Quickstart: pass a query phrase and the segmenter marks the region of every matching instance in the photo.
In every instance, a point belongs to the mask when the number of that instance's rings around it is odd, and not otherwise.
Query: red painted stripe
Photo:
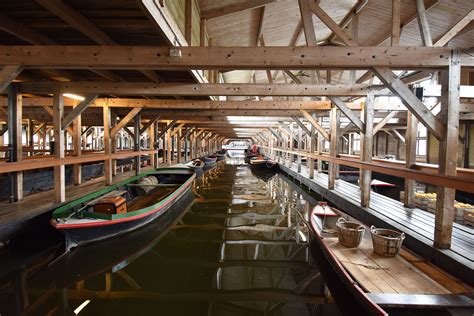
[[[148,212],[144,213],[134,216],[113,220],[109,220],[96,222],[75,224],[65,224],[57,223],[55,219],[51,219],[51,224],[56,228],[60,230],[65,229],[72,229],[90,227],[95,227],[111,225],[136,220],[147,216],[157,212],[178,198],[180,193],[189,187],[196,177],[194,173],[180,188],[177,192],[176,196],[172,199],[169,200],[159,207]]]

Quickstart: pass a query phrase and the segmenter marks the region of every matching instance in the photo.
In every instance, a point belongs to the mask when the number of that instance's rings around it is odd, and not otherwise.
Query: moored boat
[[[251,168],[255,168],[264,169],[262,170],[270,169],[274,170],[278,168],[278,166],[277,162],[269,158],[270,157],[265,157],[261,155],[257,156],[250,159],[250,164]]]
[[[54,212],[51,222],[54,227],[64,233],[66,240],[66,250],[80,245],[100,241],[127,233],[137,229],[151,222],[163,214],[190,189],[192,183],[195,178],[195,171],[185,166],[177,167],[162,168],[146,172],[95,192],[57,208]]]
[[[204,165],[208,165],[216,163],[217,159],[217,156],[215,155],[208,155],[210,156],[205,156],[200,159],[206,164]]]
[[[221,161],[226,159],[226,153],[216,153],[215,156],[216,154],[217,161]]]
[[[386,230],[370,228],[350,217],[346,214],[323,203],[315,207],[311,214],[310,225],[315,237],[311,239],[311,251],[318,264],[332,294],[343,314],[354,315],[388,315],[386,309],[419,309],[467,308],[473,304],[471,287],[458,280],[404,248],[398,249],[391,249],[389,254],[380,255],[379,244],[374,240],[375,250],[370,235],[377,235],[379,231],[386,235],[386,239],[393,239],[397,232]],[[338,225],[348,221],[358,227],[352,229],[359,232],[360,243],[356,242],[349,247],[344,246],[339,238]]]
[[[200,159],[195,159],[185,164],[187,166],[195,170],[202,169],[204,166],[204,162]]]

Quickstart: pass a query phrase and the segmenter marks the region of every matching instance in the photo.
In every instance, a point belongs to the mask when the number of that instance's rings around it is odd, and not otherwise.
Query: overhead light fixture
[[[92,301],[89,300],[87,300],[85,301],[74,310],[74,314],[78,315],[82,310],[83,309]]]
[[[76,100],[80,101],[84,101],[85,97],[84,97],[77,95],[68,93],[64,93],[63,96],[66,97]]]
[[[175,58],[180,58],[182,57],[182,53],[180,48],[178,46],[178,41],[176,37],[175,39],[174,46],[172,47],[170,47],[169,54],[170,57]]]

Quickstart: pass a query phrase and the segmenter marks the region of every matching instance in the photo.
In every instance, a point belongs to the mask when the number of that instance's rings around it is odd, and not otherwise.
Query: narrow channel
[[[311,256],[308,243],[311,237],[305,224],[311,210],[319,198],[281,173],[264,171],[256,173],[238,157],[220,162],[195,180],[192,191],[183,198],[162,218],[131,234],[105,242],[77,248],[67,255],[63,254],[64,245],[60,236],[46,226],[43,234],[32,240],[20,242],[1,255],[0,315],[251,315],[341,315],[338,306],[334,304],[318,268]]]

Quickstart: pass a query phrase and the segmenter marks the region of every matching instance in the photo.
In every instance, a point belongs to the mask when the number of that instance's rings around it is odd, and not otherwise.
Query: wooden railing
[[[336,157],[332,157],[326,154],[311,153],[304,151],[287,150],[275,148],[265,146],[260,147],[283,153],[292,154],[314,159],[319,159],[333,163],[371,171],[413,180],[433,185],[451,188],[467,192],[474,193],[474,170],[465,169],[461,170],[460,175],[456,176],[452,176],[437,174],[437,169],[432,166],[422,165],[424,166],[415,165],[416,169],[407,168],[401,166],[400,162],[391,162],[387,160],[381,162],[380,159],[371,163],[359,161],[354,157],[346,157],[342,158]]]

